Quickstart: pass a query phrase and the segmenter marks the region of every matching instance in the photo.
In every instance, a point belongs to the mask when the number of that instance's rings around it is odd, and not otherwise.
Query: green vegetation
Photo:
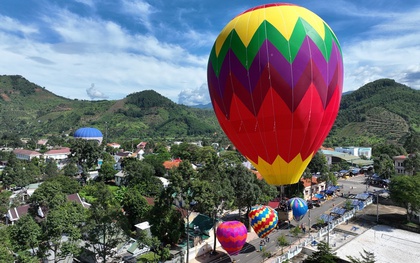
[[[330,146],[335,145],[362,145],[371,146],[381,142],[396,143],[402,144],[410,129],[418,130],[420,123],[420,115],[417,113],[420,108],[420,91],[412,89],[406,86],[389,79],[382,79],[369,83],[350,94],[343,96],[339,112],[334,126],[325,144]]]
[[[327,263],[335,263],[339,259],[335,254],[337,253],[333,253],[332,250],[327,243],[323,242],[319,242],[317,246],[318,250],[313,253],[313,254],[303,261],[303,262],[308,263],[320,263],[318,262]]]
[[[213,110],[193,108],[177,104],[164,97],[152,90],[147,90],[131,94],[122,100],[106,101],[71,100],[56,95],[33,83],[20,76],[12,76],[2,75],[0,79],[0,128],[0,141],[3,145],[18,146],[24,146],[19,139],[23,137],[37,139],[46,137],[59,144],[65,145],[66,134],[72,135],[76,129],[85,126],[96,127],[103,132],[105,141],[118,141],[124,145],[126,141],[141,140],[149,140],[154,139],[170,141],[177,140],[185,141],[200,140],[204,142],[221,142],[227,145],[229,141],[224,134],[217,121]],[[412,89],[389,79],[381,79],[368,84],[353,92],[342,97],[341,107],[334,126],[324,144],[328,146],[347,145],[355,145],[372,146],[383,143],[390,143],[402,146],[409,135],[413,133],[418,133],[420,129],[420,116],[418,112],[420,105],[420,91]]]
[[[4,144],[14,145],[19,144],[16,135],[20,137],[37,138],[52,135],[63,137],[67,134],[71,135],[77,129],[85,126],[96,127],[102,131],[106,141],[121,141],[134,138],[146,139],[151,138],[171,138],[184,139],[188,136],[197,138],[212,137],[216,134],[222,138],[224,138],[215,116],[212,110],[196,109],[177,104],[151,90],[139,92],[128,95],[125,99],[113,101],[96,101],[72,100],[57,96],[52,93],[20,76],[8,76],[2,75],[0,80],[0,133]]]
[[[360,253],[360,255],[362,259],[355,258],[350,256],[347,256],[351,263],[375,263],[375,256],[373,252],[368,252],[370,251],[363,250],[364,252],[364,254]]]

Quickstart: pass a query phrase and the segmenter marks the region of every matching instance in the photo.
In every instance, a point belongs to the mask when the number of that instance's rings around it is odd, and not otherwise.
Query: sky
[[[119,100],[133,93],[152,89],[175,102],[186,105],[207,104],[210,100],[207,84],[207,64],[210,51],[216,38],[225,25],[238,14],[250,8],[274,1],[246,0],[91,0],[0,0],[0,75],[19,75],[57,95],[72,99],[91,100]],[[390,78],[416,89],[420,88],[420,1],[382,0],[291,0],[287,2],[302,6],[314,12],[330,25],[338,38],[342,48],[344,63],[344,83],[343,92],[355,90],[367,83],[382,78]]]

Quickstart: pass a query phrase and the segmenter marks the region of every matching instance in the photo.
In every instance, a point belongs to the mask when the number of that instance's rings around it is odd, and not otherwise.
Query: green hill
[[[109,141],[129,140],[134,138],[145,139],[169,139],[178,140],[212,138],[212,140],[226,140],[212,109],[203,109],[184,106],[175,103],[152,90],[143,91],[131,94],[120,100],[104,100],[100,101],[74,100],[64,98],[56,95],[20,76],[0,76],[0,138],[15,136],[38,139],[48,137],[48,135],[60,135],[71,134],[77,129],[84,126],[96,127],[101,130]],[[368,84],[353,92],[343,95],[340,110],[334,126],[325,143],[326,146],[372,145],[378,142],[386,142],[402,144],[410,129],[420,132],[420,91],[412,89],[389,79],[381,79]]]
[[[371,145],[378,141],[382,141],[392,143],[402,143],[410,128],[419,132],[420,122],[420,91],[409,88],[390,79],[381,79],[370,83],[347,95],[343,96],[339,113],[334,126],[326,142],[327,144],[332,145],[344,144],[349,145]]]
[[[201,110],[179,105],[151,90],[144,91],[132,94],[121,100],[107,101],[91,101],[67,99],[56,95],[20,76],[0,76],[0,134],[17,134],[22,137],[32,137],[39,138],[48,134],[60,135],[71,134],[78,128],[85,126],[91,126],[100,129],[111,140],[134,138],[184,138],[188,136],[207,136],[221,131],[212,110]]]

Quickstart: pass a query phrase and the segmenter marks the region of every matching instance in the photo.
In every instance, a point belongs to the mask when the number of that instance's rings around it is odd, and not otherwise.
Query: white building
[[[46,152],[45,152],[43,156],[44,156],[45,160],[49,159],[58,161],[59,160],[66,160],[70,154],[71,153],[70,148],[66,147],[62,147],[64,148],[57,149],[53,149]]]
[[[30,150],[22,149],[15,149],[13,152],[16,156],[17,159],[30,161],[32,159],[36,157],[36,158],[40,158],[42,154],[38,152]]]
[[[353,147],[336,147],[334,150],[337,152],[347,153],[351,155],[357,156],[359,157],[364,156],[368,159],[370,159],[372,155],[372,148],[370,147],[355,147],[351,146]]]

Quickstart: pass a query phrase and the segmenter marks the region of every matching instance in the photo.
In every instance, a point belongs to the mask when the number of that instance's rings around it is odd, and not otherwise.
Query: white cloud
[[[107,96],[97,89],[96,89],[94,84],[91,84],[91,87],[87,89],[86,90],[87,95],[93,100],[94,99],[106,99],[109,97]]]
[[[10,17],[0,15],[0,30],[3,31],[8,32],[21,33],[25,35],[28,35],[33,34],[38,32],[38,30],[36,27],[23,24]]]
[[[83,4],[92,8],[95,6],[94,1],[95,0],[73,0],[76,2]]]
[[[196,89],[189,89],[181,91],[178,96],[178,103],[183,104],[189,106],[202,104],[206,104],[210,102],[210,98],[207,83],[203,84],[198,88]]]
[[[137,19],[139,23],[146,27],[148,30],[152,30],[152,25],[150,21],[150,17],[148,16],[154,12],[153,8],[150,4],[145,1],[141,0],[123,0],[121,1],[122,5],[122,12],[132,15],[135,19]]]
[[[418,59],[420,55],[419,43],[420,27],[414,25],[420,24],[419,9],[415,9],[404,14],[387,13],[387,19],[379,19],[377,24],[360,36],[355,36],[352,40],[342,44],[345,66],[345,91],[357,89],[367,83],[380,78],[390,78],[414,88],[420,88],[420,72]]]

